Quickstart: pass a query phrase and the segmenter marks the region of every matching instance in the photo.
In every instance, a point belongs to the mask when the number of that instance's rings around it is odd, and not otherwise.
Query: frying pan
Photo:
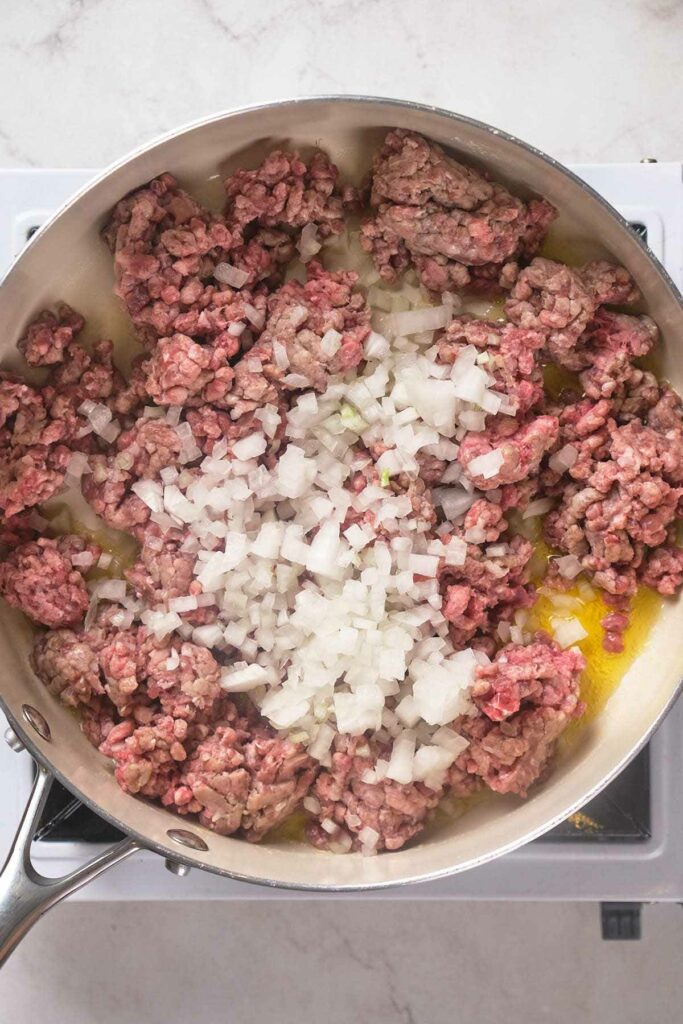
[[[507,796],[481,803],[458,820],[442,820],[409,848],[375,857],[325,855],[301,843],[265,841],[258,845],[215,834],[194,822],[184,822],[165,809],[124,793],[116,784],[110,764],[88,743],[72,713],[52,697],[32,673],[28,660],[33,631],[22,615],[3,605],[0,611],[0,703],[11,725],[10,743],[27,749],[36,762],[36,782],[0,880],[0,962],[47,908],[142,847],[180,864],[263,885],[334,892],[374,889],[436,878],[475,867],[516,848],[550,829],[597,794],[645,744],[675,699],[683,669],[683,652],[674,639],[683,633],[683,604],[668,601],[646,644],[603,711],[562,754],[551,775],[525,802]],[[663,338],[663,373],[683,392],[683,311],[680,294],[657,261],[614,209],[574,175],[534,148],[482,123],[436,108],[370,97],[326,97],[285,101],[221,114],[177,130],[118,162],[70,200],[34,237],[0,285],[0,360],[4,367],[18,366],[15,345],[30,317],[59,298],[83,312],[95,335],[119,338],[131,334],[112,294],[112,258],[98,235],[109,210],[126,193],[168,169],[202,200],[220,204],[221,178],[239,166],[252,166],[277,145],[320,145],[330,153],[345,177],[359,180],[387,128],[401,126],[425,134],[471,162],[484,166],[520,194],[541,194],[560,209],[559,226],[589,258],[605,255],[628,268],[643,291],[644,307],[659,324]],[[55,778],[90,808],[128,837],[63,879],[45,879],[30,863],[31,840],[51,783]]]

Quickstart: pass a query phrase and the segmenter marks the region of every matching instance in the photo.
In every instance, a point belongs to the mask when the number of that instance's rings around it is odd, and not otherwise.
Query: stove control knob
[[[173,874],[179,877],[186,877],[191,870],[190,866],[180,862],[170,859],[165,859],[165,865],[166,869]]]
[[[25,748],[23,743],[14,731],[14,730],[9,727],[4,731],[4,737],[5,741],[12,750],[17,753],[22,752]]]

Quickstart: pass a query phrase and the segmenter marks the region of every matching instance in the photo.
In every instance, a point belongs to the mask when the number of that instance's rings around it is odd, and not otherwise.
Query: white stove
[[[677,702],[648,748],[589,809],[599,828],[589,831],[570,821],[549,836],[478,869],[430,883],[361,895],[363,899],[528,899],[606,901],[612,903],[683,902],[683,808],[679,796],[683,767],[683,702]],[[619,165],[581,165],[573,169],[614,204],[642,235],[679,287],[683,286],[683,167],[679,164],[644,163]],[[333,896],[266,889],[193,870],[181,879],[165,869],[160,857],[144,853],[134,855],[71,897],[83,900],[142,900],[355,899],[354,894]],[[95,174],[89,170],[31,170],[0,170],[0,273],[50,213]],[[83,809],[32,847],[36,867],[48,876],[67,873],[105,846],[96,842],[98,818],[90,817],[95,827],[87,841],[76,823],[89,813]],[[0,861],[9,845],[32,783],[32,761],[26,753],[17,754],[0,742]]]

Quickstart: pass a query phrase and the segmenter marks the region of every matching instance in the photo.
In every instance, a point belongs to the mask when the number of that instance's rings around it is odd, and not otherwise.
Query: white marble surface
[[[673,1024],[681,1019],[680,957],[683,938],[683,911],[676,906],[645,909],[642,942],[602,943],[596,906],[584,905],[388,903],[368,907],[363,902],[235,905],[217,904],[65,905],[57,909],[31,934],[0,974],[0,1019],[6,1024],[216,1024],[495,1024]]]
[[[451,108],[508,130],[565,161],[637,160],[645,156],[679,160],[683,151],[683,123],[679,115],[682,4],[676,0],[426,0],[128,0],[33,0],[3,4],[0,38],[0,166],[102,166],[136,144],[184,122],[221,109],[282,97],[326,92],[365,93],[413,99]]]
[[[683,4],[673,0],[261,0],[6,0],[0,33],[0,166],[103,166],[133,146],[174,126],[217,110],[276,98],[325,92],[370,93],[440,104],[506,129],[565,161],[634,161],[646,156],[677,160],[683,157],[680,56]],[[587,906],[350,903],[343,904],[65,905],[54,911],[27,940],[0,975],[0,1020],[15,1023],[184,1024],[187,1020],[246,1022],[444,1022],[504,1019],[509,1023],[583,1020],[625,1024],[674,1020],[679,1002],[683,915],[675,906],[648,910],[643,944],[600,944],[596,908]]]

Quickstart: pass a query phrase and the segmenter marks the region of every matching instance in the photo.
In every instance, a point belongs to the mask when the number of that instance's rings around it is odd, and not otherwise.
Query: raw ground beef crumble
[[[683,416],[679,397],[640,363],[656,345],[659,330],[647,315],[623,310],[640,299],[628,271],[600,259],[575,268],[537,255],[557,211],[542,197],[523,198],[414,133],[396,128],[375,155],[366,194],[344,183],[325,153],[271,152],[257,169],[235,171],[225,182],[224,210],[206,210],[167,172],[120,200],[102,232],[114,258],[115,288],[143,349],[126,381],[114,365],[112,341],[80,342],[88,332],[82,315],[63,303],[36,316],[18,343],[28,365],[43,368],[42,384],[29,384],[6,372],[0,376],[0,508],[6,555],[0,566],[0,593],[42,627],[32,655],[33,668],[52,694],[80,713],[84,734],[112,763],[124,791],[153,799],[217,832],[258,841],[305,802],[310,843],[339,852],[364,849],[396,850],[420,832],[445,793],[463,797],[483,787],[522,796],[549,771],[557,737],[582,712],[580,677],[586,661],[575,646],[565,650],[543,633],[522,644],[509,639],[517,617],[535,603],[531,542],[514,529],[510,513],[548,498],[543,534],[555,554],[571,556],[611,606],[603,622],[607,650],[622,649],[630,598],[642,583],[669,597],[683,586],[683,556],[675,534],[683,506]],[[346,230],[348,214],[361,211],[363,193],[369,198],[359,236],[381,279],[392,282],[410,269],[431,294],[459,290],[505,296],[505,321],[458,315],[435,337],[435,359],[448,368],[472,345],[492,378],[502,409],[459,439],[456,462],[420,451],[417,472],[392,475],[389,493],[409,496],[413,515],[443,540],[462,544],[463,560],[439,562],[437,595],[454,649],[472,648],[480,654],[469,710],[451,724],[464,745],[439,782],[400,784],[381,774],[392,745],[374,735],[337,735],[325,766],[263,719],[245,694],[233,701],[220,687],[221,656],[174,633],[161,640],[145,625],[116,622],[121,610],[104,600],[90,611],[88,584],[102,551],[80,535],[48,536],[39,508],[62,488],[72,465],[86,459],[80,490],[91,508],[108,526],[134,535],[140,548],[124,572],[132,593],[155,611],[182,597],[199,599],[179,614],[184,627],[210,626],[218,614],[195,577],[197,550],[187,529],[154,521],[137,485],[163,482],[187,490],[201,455],[232,447],[271,420],[263,465],[276,465],[291,402],[305,390],[324,395],[331,378],[362,365],[372,314],[356,272],[325,269],[321,242]],[[477,494],[465,515],[449,523],[435,497],[454,464]],[[354,496],[381,483],[378,462],[388,445],[362,447],[346,486]],[[550,362],[575,375],[576,384],[551,400],[544,387],[544,367]],[[350,507],[343,529],[368,523],[371,515]],[[309,247],[304,272],[285,277],[298,251]],[[553,559],[545,585],[567,586]],[[93,407],[106,425],[94,429]]]

